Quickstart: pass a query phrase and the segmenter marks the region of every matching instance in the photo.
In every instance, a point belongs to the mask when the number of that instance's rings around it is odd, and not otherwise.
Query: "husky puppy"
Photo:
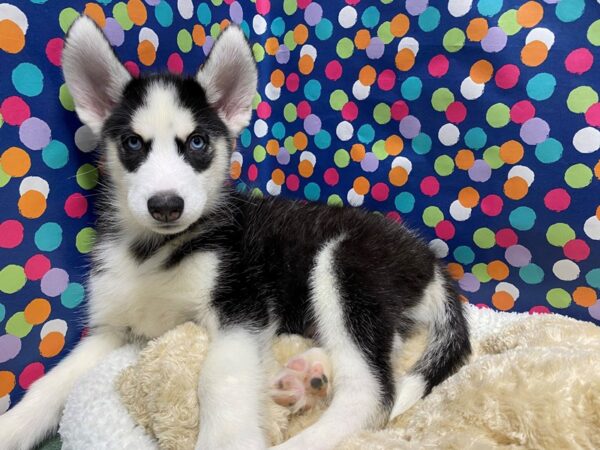
[[[455,286],[428,246],[403,226],[365,211],[283,200],[249,198],[228,187],[229,163],[237,135],[249,124],[257,82],[257,71],[249,45],[240,29],[232,25],[221,33],[204,65],[193,78],[156,74],[133,79],[116,57],[100,29],[89,18],[81,17],[70,27],[62,57],[62,67],[80,119],[99,136],[105,176],[98,211],[98,234],[88,286],[88,318],[90,333],[56,366],[32,386],[19,404],[0,417],[0,446],[3,450],[28,449],[56,429],[65,400],[76,380],[129,339],[152,339],[191,319],[208,329],[213,340],[197,386],[201,412],[197,449],[263,449],[268,446],[262,428],[262,405],[269,388],[264,366],[269,357],[270,340],[277,333],[294,333],[314,337],[329,355],[333,374],[331,404],[320,420],[276,449],[331,449],[346,437],[364,428],[380,426],[403,412],[461,366],[470,352],[468,329]],[[428,328],[430,337],[422,357],[407,376],[395,381],[392,371],[392,351],[420,325]]]

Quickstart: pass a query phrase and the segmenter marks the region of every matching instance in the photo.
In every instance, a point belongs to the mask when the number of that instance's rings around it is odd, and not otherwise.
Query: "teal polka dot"
[[[475,127],[468,130],[464,138],[466,146],[474,150],[478,150],[482,148],[486,145],[487,141],[487,135],[483,129],[479,127]]]
[[[317,38],[321,40],[325,40],[329,39],[332,35],[333,31],[333,25],[331,21],[325,18],[324,18],[315,26],[315,31]]]
[[[322,88],[320,82],[314,79],[311,79],[305,84],[304,89],[304,94],[307,99],[311,101],[315,101],[319,99],[321,95]]]
[[[68,149],[65,144],[57,140],[52,140],[47,146],[43,148],[42,153],[42,158],[44,162],[49,168],[54,169],[59,169],[63,167],[67,164],[69,158],[69,154]]]
[[[484,16],[491,17],[497,14],[501,11],[503,4],[503,0],[479,0],[477,6],[479,13]]]
[[[532,263],[520,268],[519,275],[524,282],[528,284],[538,284],[542,282],[544,278],[544,272],[542,268],[536,264]]]
[[[592,287],[598,289],[600,289],[600,268],[590,270],[586,275],[585,278],[587,283]]]
[[[317,183],[311,182],[305,186],[304,190],[304,194],[306,199],[312,201],[317,201],[320,197],[321,193],[321,189],[319,185]]]
[[[61,302],[64,307],[71,309],[76,307],[84,300],[84,289],[82,285],[78,283],[69,283],[67,287],[61,295]]]
[[[325,130],[321,129],[314,137],[314,141],[316,146],[320,149],[324,149],[328,148],[331,144],[331,136],[329,132]]]
[[[160,25],[164,27],[169,27],[173,22],[173,11],[169,3],[165,0],[161,0],[155,8],[154,10],[155,16]]]
[[[539,73],[529,80],[526,86],[526,90],[529,97],[534,100],[542,101],[548,99],[553,95],[557,82],[554,76],[548,73]]]
[[[563,22],[572,22],[580,18],[584,12],[585,6],[585,0],[560,0],[556,6],[555,13],[558,18]]]
[[[413,139],[411,144],[414,152],[421,155],[429,153],[432,147],[432,140],[428,134],[421,132]]]
[[[197,18],[198,20],[201,24],[206,26],[211,24],[212,20],[212,14],[210,8],[207,3],[200,3],[198,7],[196,12]]]
[[[39,95],[43,89],[43,85],[44,77],[40,69],[34,64],[24,62],[15,67],[12,72],[12,82],[15,88],[20,94],[31,97]]]
[[[279,37],[282,36],[285,31],[285,22],[282,17],[276,17],[271,24],[271,33],[275,36]]]
[[[272,126],[271,130],[273,137],[277,139],[283,139],[285,135],[286,131],[284,124],[281,122],[277,122]]]
[[[250,28],[248,24],[244,19],[240,24],[240,27],[244,33],[245,37],[248,38],[249,38],[250,34]]]
[[[0,303],[0,322],[4,320],[5,316],[6,310],[4,305]]]
[[[37,247],[41,251],[50,252],[56,250],[61,245],[62,241],[63,230],[59,224],[52,222],[48,222],[39,227],[34,236],[34,241]]]
[[[412,193],[406,192],[402,192],[395,197],[394,203],[396,208],[399,212],[404,214],[409,213],[414,209],[415,202],[415,198]]]
[[[522,231],[526,231],[532,229],[535,224],[536,218],[536,214],[534,210],[528,207],[524,206],[520,206],[512,211],[509,216],[509,221],[512,227],[518,230]]]
[[[471,248],[467,246],[461,245],[454,250],[453,255],[456,261],[462,264],[470,264],[474,261],[475,257],[475,253]]]
[[[359,129],[357,135],[360,142],[364,144],[368,144],[368,143],[372,142],[375,136],[375,131],[373,127],[369,124],[363,124]]]
[[[563,146],[561,142],[553,138],[549,138],[544,141],[536,145],[535,151],[535,155],[540,162],[548,164],[553,163],[561,159],[563,152]]]
[[[421,79],[415,76],[409,76],[401,85],[401,93],[404,99],[411,101],[415,100],[419,98],[421,94],[423,85]]]
[[[432,6],[428,6],[425,10],[418,18],[418,24],[421,29],[426,32],[430,32],[436,29],[440,22],[441,15],[438,9]]]
[[[241,134],[240,139],[242,146],[246,148],[249,147],[251,140],[251,132],[247,129],[245,129]]]
[[[376,6],[370,6],[365,9],[361,17],[361,21],[366,28],[373,28],[379,23],[380,19],[380,14]]]

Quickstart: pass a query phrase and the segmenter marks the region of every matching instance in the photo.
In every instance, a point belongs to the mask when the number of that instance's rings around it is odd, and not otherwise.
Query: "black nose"
[[[154,219],[160,222],[173,222],[180,218],[181,215],[184,208],[184,200],[177,195],[169,192],[163,192],[165,193],[160,193],[153,196],[148,200],[147,205],[149,212]]]

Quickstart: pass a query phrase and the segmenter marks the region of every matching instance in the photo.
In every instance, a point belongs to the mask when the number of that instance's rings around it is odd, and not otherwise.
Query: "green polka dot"
[[[487,264],[483,263],[479,263],[477,264],[476,264],[472,267],[471,271],[480,282],[485,283],[489,282],[491,279],[487,270]]]
[[[69,111],[74,111],[75,109],[74,102],[72,97],[68,89],[66,84],[62,84],[59,90],[59,98],[60,102],[64,109],[68,110]]]
[[[483,249],[487,249],[492,248],[495,244],[495,235],[493,231],[488,228],[483,227],[476,230],[473,235],[473,240],[475,244],[479,247]]]
[[[289,30],[284,36],[284,43],[289,50],[292,51],[297,47],[297,43],[295,42],[294,37],[293,30]]]
[[[329,196],[327,200],[327,204],[330,206],[339,207],[343,206],[343,202],[341,197],[337,194],[333,194]]]
[[[500,157],[500,146],[492,146],[485,150],[483,154],[483,158],[488,164],[492,169],[497,169],[503,166],[504,162]]]
[[[2,114],[0,114],[0,129],[3,126],[4,122],[4,120]]]
[[[466,38],[464,32],[459,28],[452,28],[446,32],[443,38],[443,45],[444,49],[450,53],[457,52],[463,48]]]
[[[574,113],[585,113],[589,108],[589,107],[595,103],[597,103],[599,98],[597,93],[592,87],[588,86],[581,86],[572,90],[569,94],[567,100],[567,105],[570,111]]]
[[[283,3],[283,8],[284,12],[288,15],[291,15],[295,13],[297,9],[297,0],[284,0]]]
[[[98,179],[98,173],[97,168],[90,164],[86,163],[80,167],[77,171],[76,175],[76,179],[79,186],[84,189],[93,189],[97,185]]]
[[[348,166],[350,161],[350,157],[349,153],[345,150],[344,149],[340,149],[335,152],[334,157],[334,162],[338,168],[344,168]]]
[[[210,28],[210,34],[213,39],[217,39],[221,32],[221,29],[220,24],[216,23],[214,23]]]
[[[59,15],[59,24],[63,32],[63,33],[67,33],[68,30],[77,17],[79,17],[79,13],[74,9],[69,7],[62,10]]]
[[[587,38],[590,43],[595,46],[600,46],[600,19],[592,23],[589,27],[587,31]]]
[[[336,46],[336,52],[340,58],[345,59],[349,58],[353,54],[354,50],[354,44],[352,40],[346,37],[339,40]]]
[[[385,45],[389,44],[394,38],[393,34],[391,32],[391,25],[389,21],[387,21],[382,23],[379,27],[377,31],[377,35],[380,39]]]
[[[580,189],[589,186],[592,180],[593,176],[593,172],[589,167],[582,163],[578,163],[571,166],[565,172],[564,178],[566,183],[571,187],[575,189]]]
[[[254,58],[256,62],[261,62],[264,58],[265,54],[265,50],[264,49],[260,44],[256,43],[252,46],[252,50]]]
[[[3,187],[10,181],[11,177],[7,174],[4,171],[0,165],[0,187]]]
[[[297,149],[294,144],[293,140],[293,136],[289,136],[285,138],[284,142],[284,146],[288,152],[289,153],[292,155],[296,153]]]
[[[385,149],[385,141],[381,140],[377,140],[373,145],[371,151],[374,153],[378,160],[384,160],[389,156]]]
[[[191,34],[187,30],[183,29],[178,32],[177,37],[177,43],[179,48],[182,52],[187,53],[191,51],[192,47],[192,43],[193,43]]]
[[[261,103],[262,99],[259,93],[257,92],[254,97],[252,103],[252,107],[255,111],[260,101]]]
[[[550,305],[556,308],[567,308],[571,303],[571,295],[565,290],[561,288],[553,288],[547,292],[546,297],[547,300]]]
[[[423,212],[422,217],[424,224],[430,227],[434,227],[440,222],[444,219],[444,215],[442,211],[436,206],[428,206]]]
[[[509,123],[510,119],[510,109],[507,105],[500,103],[496,103],[490,107],[487,111],[486,116],[486,120],[491,127],[496,128],[500,128],[505,126]]]
[[[253,197],[259,198],[263,198],[264,196],[263,192],[257,187],[254,187],[250,192],[250,196]]]
[[[223,0],[212,0],[212,3],[216,6],[220,6],[223,2]]]
[[[538,284],[542,282],[544,278],[544,273],[542,268],[536,264],[531,263],[526,266],[519,268],[519,275],[524,282],[528,284]]]
[[[22,338],[28,335],[32,328],[32,325],[25,320],[25,316],[24,312],[16,312],[7,322],[5,328],[7,333],[17,337]]]
[[[85,227],[77,233],[76,238],[76,246],[77,250],[81,253],[89,253],[93,246],[96,236],[96,232],[93,228],[89,227]]]
[[[284,110],[284,117],[288,122],[292,122],[296,120],[297,118],[297,110],[295,105],[291,103],[289,103],[285,105]]]
[[[576,235],[574,231],[568,224],[562,223],[556,223],[547,228],[546,237],[549,243],[554,246],[559,247],[563,247],[569,240],[575,239]]]
[[[377,123],[381,125],[385,124],[389,122],[391,118],[391,112],[390,108],[387,104],[383,103],[378,103],[380,104],[376,105],[373,111],[373,115],[374,119]]]
[[[113,12],[113,16],[122,28],[126,31],[130,30],[134,25],[129,17],[127,9],[127,5],[123,2],[118,2],[120,3],[115,4],[112,11]]]
[[[265,160],[266,156],[267,153],[265,148],[261,145],[257,145],[254,149],[253,154],[254,160],[259,163]]]
[[[450,156],[446,155],[442,155],[437,158],[434,163],[434,168],[437,174],[441,176],[447,176],[453,173],[455,165],[454,166],[454,161]]]
[[[498,20],[498,26],[509,36],[513,36],[521,30],[521,25],[517,21],[517,10],[511,9],[503,13]]]
[[[450,104],[455,101],[454,95],[449,89],[445,88],[439,88],[433,92],[431,100],[431,104],[436,111],[441,112],[445,111]]]
[[[26,278],[25,273],[23,267],[11,264],[4,267],[0,272],[0,291],[6,294],[12,294],[22,289],[26,282]]]
[[[343,90],[337,89],[331,93],[329,101],[331,108],[339,112],[343,107],[349,100],[347,94]]]

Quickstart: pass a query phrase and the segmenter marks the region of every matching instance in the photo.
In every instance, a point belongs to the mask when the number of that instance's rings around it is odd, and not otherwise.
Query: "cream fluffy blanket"
[[[364,432],[345,441],[340,449],[415,449],[434,448],[457,449],[534,449],[600,448],[600,328],[591,324],[556,315],[535,316],[493,313],[468,307],[472,329],[474,354],[469,364],[439,386],[427,397],[382,430]],[[192,449],[198,430],[198,404],[196,398],[196,383],[208,342],[204,331],[192,324],[184,324],[149,344],[141,353],[137,363],[124,370],[116,380],[122,401],[135,421],[157,440],[162,449]],[[265,426],[274,444],[296,433],[314,421],[321,412],[318,408],[303,415],[289,416],[288,411],[269,400],[270,423]],[[274,347],[276,359],[281,364],[294,354],[303,351],[311,343],[297,337],[289,337],[278,340]],[[398,363],[397,371],[402,372],[417,358],[422,345],[422,338],[409,344],[405,355]]]

